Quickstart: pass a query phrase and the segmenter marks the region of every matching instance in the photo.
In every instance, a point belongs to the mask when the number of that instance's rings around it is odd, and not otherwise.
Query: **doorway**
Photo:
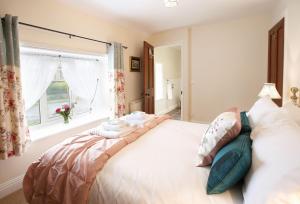
[[[173,118],[171,119],[181,120],[181,86],[181,68],[182,64],[181,59],[182,59],[181,46],[172,46],[154,47],[154,93],[154,106],[155,114],[159,115],[164,114],[168,114]]]

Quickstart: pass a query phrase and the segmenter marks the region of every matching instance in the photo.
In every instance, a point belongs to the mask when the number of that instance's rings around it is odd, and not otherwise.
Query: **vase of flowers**
[[[64,120],[65,125],[66,124],[69,123],[69,119],[71,119],[70,112],[71,114],[71,107],[67,104],[66,104],[61,107],[63,108],[57,108],[56,110],[56,114],[58,114],[62,116]]]

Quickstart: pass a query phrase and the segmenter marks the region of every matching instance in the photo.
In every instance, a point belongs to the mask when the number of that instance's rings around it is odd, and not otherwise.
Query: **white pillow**
[[[299,125],[300,125],[300,107],[298,107],[291,102],[287,102],[289,103],[285,103],[281,109],[285,112]]]
[[[285,187],[280,184],[287,177],[293,177],[296,169],[300,169],[300,147],[299,149],[300,141],[300,127],[279,109],[275,112],[271,112],[260,118],[260,124],[254,128],[251,134],[251,138],[253,139],[252,150],[252,165],[245,179],[243,195],[244,195],[244,204],[270,204],[275,198],[284,197],[286,201],[289,193],[294,192],[295,188],[299,190],[300,184],[300,180],[285,183]],[[287,203],[283,201],[281,201],[276,200],[277,203]]]
[[[278,181],[272,190],[272,194],[268,200],[267,200],[266,204],[288,204],[286,203],[292,204],[296,204],[300,203],[300,176],[299,171],[300,173],[300,168],[292,169],[292,170],[286,174],[283,174],[282,178],[278,180]]]
[[[255,102],[255,103],[251,108],[247,114],[249,121],[251,127],[254,128],[255,126],[259,124],[260,119],[265,115],[271,112],[273,112],[279,109],[279,107],[268,97],[264,97],[259,99]]]

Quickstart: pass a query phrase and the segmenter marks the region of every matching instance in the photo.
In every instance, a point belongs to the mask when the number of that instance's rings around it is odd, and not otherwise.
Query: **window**
[[[53,117],[55,117],[55,110],[63,104],[70,104],[70,95],[69,88],[66,82],[64,81],[53,81],[48,88],[46,92],[47,100],[47,102],[48,116]]]
[[[160,100],[164,98],[164,90],[163,92],[164,88],[163,71],[163,65],[159,63],[156,63],[155,66],[155,100]]]
[[[33,105],[26,113],[27,121],[28,121],[28,125],[31,126],[37,125],[41,123],[40,110],[40,105],[39,101]]]
[[[62,121],[61,116],[55,113],[55,110],[65,104],[69,105],[73,108],[70,116],[74,119],[88,114],[97,115],[109,113],[109,102],[106,98],[108,93],[107,82],[108,78],[107,61],[106,56],[101,56],[81,55],[69,53],[21,47],[21,70],[23,93],[25,100],[26,116],[29,126],[36,126],[54,124]]]

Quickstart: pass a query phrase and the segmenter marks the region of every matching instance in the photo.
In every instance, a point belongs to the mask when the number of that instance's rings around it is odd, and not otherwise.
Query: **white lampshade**
[[[269,96],[272,99],[281,99],[281,97],[276,88],[275,84],[273,83],[264,83],[264,85],[258,96],[261,97]]]

